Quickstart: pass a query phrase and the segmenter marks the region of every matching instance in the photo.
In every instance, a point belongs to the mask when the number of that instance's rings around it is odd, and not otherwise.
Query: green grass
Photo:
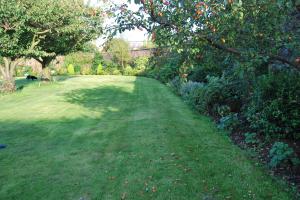
[[[8,145],[6,149],[0,150],[0,199],[44,200],[89,199],[142,199],[180,200],[187,199],[195,200],[202,199],[276,199],[280,200],[289,199],[293,197],[284,184],[268,175],[266,171],[253,162],[221,132],[215,126],[211,120],[194,112],[165,86],[153,79],[115,76],[86,76],[67,78],[59,82],[39,87],[37,83],[27,84],[23,90],[17,93],[0,97],[0,142]],[[19,80],[23,85],[25,80]]]

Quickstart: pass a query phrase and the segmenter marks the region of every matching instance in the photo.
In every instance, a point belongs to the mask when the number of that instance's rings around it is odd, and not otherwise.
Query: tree
[[[19,58],[23,57],[34,58],[41,62],[43,67],[48,66],[51,61],[59,54],[64,54],[82,48],[83,44],[97,37],[102,31],[101,26],[102,22],[101,11],[96,9],[85,6],[83,0],[40,0],[42,1],[28,0],[21,1],[17,0],[0,0],[0,56],[3,57],[0,67],[0,71],[3,78],[2,91],[11,92],[15,90],[15,83],[13,75]]]
[[[122,69],[123,71],[127,62],[128,63],[130,61],[131,57],[129,45],[125,40],[121,39],[113,39],[108,43],[107,50],[113,56],[113,60],[121,65]]]
[[[71,1],[69,0],[56,0],[54,1],[44,0],[42,1],[30,1],[31,12],[35,17],[33,23],[51,30],[52,31],[45,34],[44,40],[38,45],[42,50],[48,53],[49,56],[34,57],[42,64],[42,68],[46,68],[57,55],[65,55],[74,51],[85,50],[88,42],[97,38],[102,32],[102,14],[101,9],[85,6],[82,0]],[[47,12],[41,12],[45,6],[47,8]]]
[[[139,0],[140,7],[138,11],[132,11],[128,9],[126,5],[117,6],[119,12],[116,12],[120,32],[130,29],[137,28],[143,28],[153,35],[153,38],[159,47],[167,47],[176,51],[187,54],[187,59],[195,58],[200,54],[207,51],[212,52],[218,51],[217,55],[226,55],[241,63],[251,63],[259,61],[268,63],[275,62],[281,62],[295,69],[299,69],[298,65],[295,61],[295,55],[291,57],[287,57],[279,53],[282,47],[286,46],[299,52],[299,38],[296,32],[289,29],[285,24],[289,21],[290,15],[295,9],[295,1],[287,0],[279,1],[275,2],[271,0],[254,1],[250,0],[200,1],[188,1],[176,0],[172,1],[164,0]]]
[[[37,48],[36,47],[44,36],[49,30],[45,29],[41,29],[30,23],[33,17],[28,14],[28,8],[22,1],[14,0],[0,0],[0,56],[2,57],[2,61],[0,64],[0,70],[3,80],[1,90],[7,92],[11,92],[15,90],[15,81],[13,76],[18,63],[18,59],[22,57],[37,56],[45,56],[47,53]]]
[[[43,3],[32,2],[30,6],[33,11],[38,16],[36,23],[47,27],[52,31],[45,35],[45,39],[39,45],[41,49],[51,54],[51,56],[39,57],[34,58],[41,63],[43,68],[46,68],[57,55],[65,55],[74,51],[85,50],[88,45],[88,42],[97,38],[102,33],[102,13],[100,9],[89,7],[80,0],[75,1],[65,0],[58,0],[54,1],[50,0],[43,0]],[[47,5],[48,12],[39,12]]]

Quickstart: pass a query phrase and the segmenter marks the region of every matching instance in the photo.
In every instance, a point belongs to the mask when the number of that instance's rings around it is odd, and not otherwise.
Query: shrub
[[[103,75],[104,73],[102,64],[98,64],[97,69],[97,75]]]
[[[194,96],[195,91],[199,88],[203,88],[203,84],[198,82],[195,82],[189,81],[187,82],[182,84],[179,92],[181,96],[182,96],[184,100],[190,103],[194,104],[194,98],[195,94]]]
[[[238,128],[238,127],[240,123],[238,119],[238,117],[237,113],[230,113],[229,115],[222,117],[219,121],[219,123],[218,128],[223,129],[231,130],[231,131],[237,128]]]
[[[76,64],[74,67],[75,74],[79,75],[80,73],[81,75],[82,68],[81,70],[81,66]]]
[[[81,73],[80,71],[81,75],[91,75],[92,73],[91,67],[88,65],[83,66],[81,69]]]
[[[194,103],[197,109],[198,110],[203,113],[209,113],[214,115],[218,115],[218,113],[217,109],[220,105],[224,105],[225,103],[225,95],[223,94],[226,94],[225,88],[226,86],[225,82],[223,78],[213,77],[209,77],[209,82],[202,87],[197,89],[197,91],[195,91],[194,99]]]
[[[173,53],[167,52],[169,53],[162,52],[158,52],[156,56],[151,57],[148,62],[148,66],[143,74],[148,77],[157,79],[164,83],[167,83],[179,75],[179,69],[182,63],[182,57],[177,53]],[[165,55],[161,56],[163,55],[161,54],[167,54]]]
[[[103,73],[102,71],[101,74],[98,74],[98,72],[99,66],[100,64],[102,69],[102,65],[104,61],[103,62],[103,57],[101,53],[97,51],[94,56],[92,67],[92,73],[95,74],[102,75]]]
[[[245,140],[246,144],[255,144],[259,143],[258,139],[257,138],[257,134],[255,133],[245,133]]]
[[[128,76],[135,76],[137,74],[136,70],[135,70],[131,67],[128,65],[127,65],[124,70],[123,73],[123,75]]]
[[[216,117],[222,117],[220,112],[219,107],[226,106],[229,108],[230,112],[239,113],[242,107],[244,99],[243,95],[239,91],[242,86],[240,81],[227,79],[224,75],[221,77],[207,77],[208,83],[203,86],[205,87],[200,88],[197,95],[197,99],[195,99],[196,108],[201,112],[205,113],[210,114]]]
[[[117,64],[114,62],[108,60],[104,60],[106,61],[103,61],[103,66],[105,70],[116,68],[119,68],[118,64]]]
[[[70,75],[74,75],[75,74],[74,65],[73,64],[69,64],[67,68],[67,73]]]
[[[211,65],[207,66],[203,65],[196,65],[189,74],[189,80],[193,81],[202,82],[207,82],[207,77],[210,76],[220,76],[222,75],[222,71],[220,67],[211,67]],[[213,66],[215,66],[214,64]]]
[[[51,69],[49,68],[44,68],[39,75],[41,77],[39,78],[43,78],[46,79],[44,78],[51,80]]]
[[[135,68],[139,70],[144,70],[148,64],[149,58],[145,56],[141,56],[143,57],[139,57],[134,60],[134,68]]]
[[[94,57],[94,53],[76,52],[69,54],[66,56],[65,57],[64,64],[65,66],[69,66],[71,63],[74,67],[74,74],[80,74],[82,70],[81,69],[82,66],[88,65],[92,63],[93,63]]]
[[[112,75],[121,75],[123,74],[119,71],[121,70],[115,69],[112,71]]]
[[[296,73],[279,73],[277,74],[272,74],[261,76],[258,80],[253,93],[249,106],[247,106],[246,115],[252,129],[270,138],[285,138],[300,139],[300,76]]]
[[[229,115],[230,113],[230,107],[227,105],[222,105],[218,107],[217,110],[219,116],[224,117]]]
[[[173,79],[179,74],[178,67],[179,66],[173,65],[170,63],[163,65],[161,69],[160,67],[158,74],[157,73],[157,78],[164,83],[166,83]]]
[[[181,88],[182,82],[179,76],[176,76],[175,78],[171,80],[168,84],[171,88],[172,90],[178,94],[180,94],[180,90]]]
[[[299,160],[294,156],[294,152],[292,148],[287,144],[282,142],[277,142],[275,143],[274,143],[269,153],[270,161],[269,165],[273,168],[283,164],[288,164],[286,163],[290,162],[295,165],[299,164]]]

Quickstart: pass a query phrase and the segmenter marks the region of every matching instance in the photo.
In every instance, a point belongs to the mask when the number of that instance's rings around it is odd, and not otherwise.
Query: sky
[[[146,31],[142,31],[138,29],[134,29],[136,30],[126,31],[123,33],[116,36],[116,37],[124,39],[130,42],[135,42],[140,41],[140,42],[144,41],[148,39],[147,33]],[[121,3],[126,3],[129,5],[129,9],[136,10],[138,6],[132,3],[128,3],[128,1],[126,0],[114,0],[114,3],[118,3],[123,4]],[[94,6],[101,6],[102,3],[99,3],[99,0],[90,0],[90,4]],[[102,39],[104,38],[99,38],[98,40],[97,38],[96,45],[99,46],[100,46],[106,41]],[[105,21],[106,24],[112,23],[113,18]],[[87,1],[89,0],[85,0]]]

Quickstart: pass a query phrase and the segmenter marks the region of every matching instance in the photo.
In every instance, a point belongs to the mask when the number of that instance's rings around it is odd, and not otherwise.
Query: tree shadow
[[[114,107],[118,109],[121,103],[117,103],[120,101],[124,101],[124,98],[127,98],[133,94],[125,90],[121,87],[113,86],[106,86],[104,87],[100,87],[89,89],[82,89],[74,90],[68,93],[64,94],[65,98],[66,101],[72,104],[76,104],[92,110],[110,110],[107,108],[111,107]],[[118,98],[118,102],[116,99],[117,98]]]
[[[142,79],[138,78],[134,81],[125,82],[115,87],[113,83],[107,85],[103,84],[99,87],[83,89],[78,89],[62,94],[65,102],[78,106],[78,110],[64,110],[65,116],[52,119],[30,119],[31,115],[38,111],[23,113],[29,117],[21,121],[14,119],[0,119],[0,142],[7,145],[6,149],[0,151],[0,199],[46,199],[82,199],[85,195],[89,199],[120,199],[124,192],[130,194],[129,199],[136,197],[140,199],[172,199],[187,198],[192,199],[196,195],[202,195],[202,191],[197,188],[225,188],[220,192],[229,193],[239,192],[234,189],[241,185],[243,194],[248,191],[259,191],[254,184],[248,183],[261,177],[260,172],[252,179],[251,173],[252,167],[247,161],[241,168],[238,162],[231,162],[235,160],[242,159],[236,149],[228,150],[224,139],[209,133],[205,133],[206,129],[211,129],[211,125],[200,124],[191,118],[187,121],[178,117],[172,121],[171,115],[179,114],[176,110],[165,107],[157,106],[162,96],[149,97],[145,93],[156,92],[157,87],[146,88],[147,83],[138,83]],[[231,177],[218,176],[214,174],[226,174],[235,170],[239,171],[232,176],[238,178],[240,172],[243,181],[235,183]],[[153,192],[144,191],[149,182],[150,187],[158,185],[160,190]],[[165,192],[170,188],[168,182],[176,184],[176,190],[171,194]],[[272,188],[267,184],[261,186],[272,195]],[[202,174],[211,174],[208,180],[204,181]],[[263,178],[257,181],[263,182],[270,179]],[[180,107],[181,102],[171,104]],[[129,83],[134,87],[123,86]],[[204,133],[198,135],[195,130]],[[149,105],[152,101],[157,103]],[[223,179],[216,182],[219,177]],[[143,108],[141,113],[139,106]],[[185,185],[179,182],[190,184]]]
[[[126,108],[126,103],[117,103],[131,97],[135,90],[129,91],[122,87],[112,86],[104,86],[95,88],[74,90],[64,94],[65,101],[77,105],[89,110],[88,114],[94,112],[98,115],[75,117],[62,117],[57,119],[18,120],[8,120],[2,119],[0,122],[0,132],[1,142],[8,147],[0,151],[0,171],[5,172],[0,175],[0,199],[4,198],[9,199],[17,199],[21,196],[28,199],[42,199],[45,194],[51,199],[71,199],[78,199],[85,194],[86,191],[92,191],[95,198],[96,196],[105,198],[106,193],[114,193],[115,184],[121,185],[121,181],[125,178],[128,173],[122,172],[123,159],[118,157],[120,151],[129,151],[126,141],[126,134],[123,134],[124,124],[117,123],[121,120],[126,120],[128,113],[124,112]],[[122,178],[114,183],[106,184],[105,182],[118,172]],[[98,193],[100,187],[105,193]],[[14,174],[10,173],[10,169],[15,169]],[[88,178],[88,182],[85,182],[82,177]],[[50,191],[65,191],[63,192],[48,192]],[[103,172],[110,171],[109,174]],[[40,187],[46,185],[47,187]]]

